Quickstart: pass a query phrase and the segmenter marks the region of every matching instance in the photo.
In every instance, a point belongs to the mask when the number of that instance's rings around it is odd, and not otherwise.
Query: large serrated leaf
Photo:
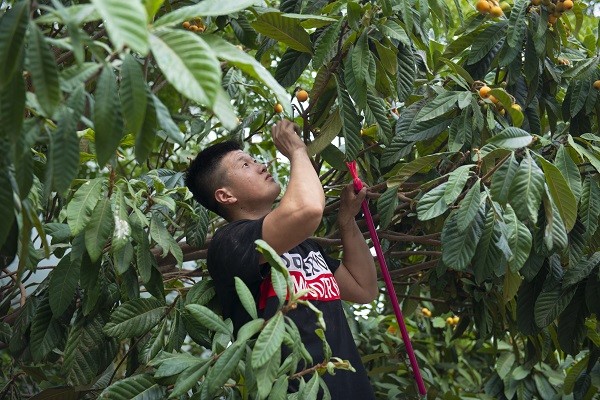
[[[207,328],[214,331],[219,332],[226,335],[231,335],[232,333],[226,324],[212,310],[204,306],[197,304],[189,304],[184,306],[194,319]]]
[[[251,56],[240,50],[232,44],[217,36],[207,36],[205,40],[217,55],[218,58],[227,62],[260,81],[270,89],[276,97],[278,102],[283,105],[286,114],[291,115],[291,107],[289,99],[289,95],[286,91],[268,71],[258,62]]]
[[[472,265],[476,282],[481,283],[491,277],[494,273],[506,260],[501,250],[503,246],[502,240],[506,240],[503,236],[500,228],[493,208],[490,208],[486,214],[485,224],[473,258]]]
[[[511,47],[521,47],[525,34],[527,30],[526,25],[527,22],[526,11],[530,2],[525,0],[515,0],[514,5],[511,10],[506,42]]]
[[[351,63],[353,75],[356,80],[358,86],[361,87],[366,83],[370,60],[372,56],[369,49],[368,38],[368,30],[363,30],[362,34],[360,35],[353,48],[352,51]]]
[[[504,221],[506,225],[508,245],[512,252],[512,258],[508,259],[510,270],[515,273],[519,271],[527,260],[531,251],[532,241],[532,235],[528,228],[519,220],[510,204],[507,204],[504,215]]]
[[[336,23],[332,24],[328,27],[325,30],[319,37],[315,45],[315,53],[313,59],[313,66],[318,69],[323,63],[329,61],[328,57],[331,53],[331,51],[339,37],[344,19],[340,18]]]
[[[104,390],[99,396],[99,398],[105,398],[113,400],[146,400],[163,398],[165,391],[164,387],[155,382],[153,376],[146,374],[134,375],[114,383]]]
[[[421,109],[416,118],[416,122],[421,122],[430,120],[441,116],[456,108],[457,101],[463,92],[446,91],[439,95],[434,99],[428,103]]]
[[[206,390],[209,395],[214,395],[231,376],[245,353],[245,347],[243,343],[235,342],[223,352],[209,371],[206,378],[204,385],[206,385]]]
[[[268,362],[268,361],[280,347],[283,339],[283,335],[285,331],[285,323],[283,315],[281,312],[277,312],[275,316],[271,318],[261,332],[256,342],[252,355],[252,368],[259,368]]]
[[[82,386],[91,383],[92,379],[97,375],[99,371],[98,348],[104,344],[105,337],[102,333],[102,321],[100,317],[97,317],[88,322],[80,322],[71,327],[65,348],[62,370],[66,375],[67,382],[73,386]]]
[[[9,10],[5,12],[0,21],[0,88],[4,88],[13,78],[18,66],[22,59],[23,49],[23,44],[26,37],[25,33],[27,28],[30,1],[16,1]]]
[[[414,87],[414,82],[416,78],[415,61],[415,57],[410,45],[399,45],[397,54],[398,68],[396,75],[396,90],[399,101],[405,101],[413,91]]]
[[[416,208],[419,220],[423,221],[431,219],[443,214],[448,209],[449,205],[445,199],[445,192],[448,182],[445,182],[440,185],[427,192],[419,201]]]
[[[525,221],[530,221],[534,223],[537,222],[538,212],[544,190],[544,175],[542,171],[527,152],[520,164],[513,178],[508,194],[509,200],[520,220]]]
[[[557,151],[554,164],[560,171],[566,180],[578,203],[580,201],[582,189],[581,178],[578,167],[566,150],[566,148],[561,144]]]
[[[175,89],[188,98],[200,104],[211,108],[216,107],[219,93],[221,73],[220,65],[215,54],[207,43],[199,36],[191,32],[179,30],[164,30],[154,31],[150,38],[151,49],[159,67]]]
[[[260,15],[252,25],[255,30],[264,35],[283,43],[296,50],[302,52],[312,53],[312,48],[308,32],[302,27],[299,20],[292,18],[288,18],[277,12],[268,12]]]
[[[449,152],[444,153],[440,153],[432,154],[415,159],[408,163],[400,164],[391,171],[388,175],[393,176],[387,181],[388,186],[398,185],[404,182],[413,175],[419,171],[428,172],[428,169],[432,167],[436,164],[443,158],[455,153]]]
[[[156,111],[156,115],[159,126],[161,127],[163,131],[159,131],[159,135],[163,132],[166,137],[170,139],[174,142],[182,146],[184,145],[184,136],[180,129],[174,122],[168,109],[161,101],[157,96],[153,94],[152,99],[154,103],[154,107]]]
[[[473,65],[481,60],[495,47],[498,42],[506,33],[508,26],[507,22],[503,21],[503,22],[491,24],[483,32],[479,33],[472,43],[471,50],[468,57],[467,64]]]
[[[182,251],[178,244],[173,237],[169,232],[161,220],[155,215],[151,218],[150,231],[151,236],[157,243],[162,249],[162,257],[165,257],[170,251],[177,260],[178,265],[181,265],[183,261],[183,256]]]
[[[67,256],[62,258],[52,273],[49,288],[49,300],[53,315],[57,318],[61,316],[71,303],[72,303],[79,280],[80,272],[80,265],[76,262],[72,262],[70,257]]]
[[[500,148],[512,150],[527,146],[532,142],[533,138],[529,133],[521,129],[513,127],[510,127],[505,129],[496,135],[494,135],[488,142]]]
[[[362,143],[360,132],[360,120],[353,103],[348,93],[342,85],[341,81],[336,75],[338,98],[338,106],[339,106],[342,123],[342,130],[345,141],[345,157],[346,161],[354,161],[360,150]]]
[[[160,301],[154,298],[139,298],[121,304],[111,315],[110,321],[105,325],[103,330],[107,335],[117,337],[121,339],[138,336],[147,333],[159,321],[163,314],[165,307]]]
[[[199,16],[212,16],[229,15],[249,7],[253,5],[257,0],[240,0],[223,2],[222,0],[205,0],[199,3],[182,7],[171,12],[167,13],[153,23],[155,28],[167,25],[171,25],[195,18]]]
[[[515,175],[520,164],[516,160],[514,153],[512,153],[508,159],[499,167],[493,175],[491,184],[490,191],[494,200],[500,203],[504,203],[508,202],[509,189],[512,184]]]
[[[466,183],[470,176],[470,171],[475,165],[464,165],[459,167],[453,171],[449,174],[448,183],[445,189],[444,195],[444,199],[447,204],[451,205],[458,197],[462,191]]]
[[[142,127],[146,110],[146,104],[148,100],[146,94],[146,84],[144,78],[142,69],[140,63],[130,54],[125,55],[121,69],[121,78],[120,95],[123,112],[129,133],[137,134]]]
[[[391,125],[387,116],[385,105],[384,101],[373,93],[370,89],[367,92],[366,112],[370,112],[374,119],[377,121],[379,134],[380,139],[387,143],[393,135]]]
[[[206,373],[211,364],[209,360],[200,360],[196,358],[196,364],[182,372],[178,374],[176,383],[175,384],[173,390],[170,394],[169,398],[175,398],[180,397],[184,395],[193,387],[199,382]]]
[[[442,245],[442,259],[445,265],[456,270],[464,270],[470,262],[475,253],[478,242],[481,236],[484,216],[484,210],[480,207],[478,212],[470,226],[463,231],[458,230],[458,220],[457,222],[458,213],[453,213],[447,220],[444,226],[441,237]]]
[[[55,62],[53,54],[41,31],[36,24],[32,22],[29,29],[29,40],[27,52],[28,65],[38,102],[46,117],[52,117],[62,99],[62,95],[59,84],[58,68]]]
[[[287,88],[295,84],[309,65],[311,58],[310,53],[301,52],[288,47],[281,57],[281,60],[278,64],[274,74],[274,78],[280,85]],[[289,106],[289,95],[287,100],[281,104],[286,107]]]
[[[90,220],[93,211],[100,197],[103,188],[104,178],[95,178],[95,179],[85,182],[75,193],[72,199],[67,206],[67,221],[71,230],[71,235],[75,236],[81,232],[86,226]]]
[[[63,338],[63,328],[58,320],[54,318],[48,298],[44,298],[37,307],[34,318],[31,323],[30,343],[31,355],[34,361],[40,361],[46,357],[60,342]]]
[[[118,93],[118,88],[115,75],[110,67],[106,67],[99,77],[95,93],[94,120],[96,151],[98,164],[102,167],[114,156],[121,140],[123,136],[123,122]]]
[[[115,227],[113,213],[110,201],[108,198],[103,198],[98,203],[92,212],[90,220],[85,231],[85,240],[86,248],[91,260],[95,261],[99,259],[105,246]]]
[[[155,108],[155,103],[152,98],[152,93],[148,87],[144,86],[145,92],[144,96],[146,97],[146,108],[141,128],[135,135],[135,149],[134,149],[136,161],[140,164],[144,163],[152,152],[154,145],[154,141],[156,137],[156,133],[158,124],[157,119],[157,114]]]
[[[134,0],[129,2],[125,8],[120,0],[92,0],[91,2],[104,20],[108,34],[116,50],[120,52],[126,46],[139,53],[143,56],[147,54],[149,49],[148,40],[147,15],[146,9],[140,0]]]
[[[235,288],[241,303],[244,308],[253,319],[257,319],[258,317],[254,297],[246,285],[238,276],[234,277],[235,281]]]
[[[585,289],[582,285],[578,289],[568,305],[564,310],[559,317],[558,326],[558,341],[563,352],[575,356],[579,351],[581,341],[584,339],[587,328],[585,325],[585,319],[588,314],[585,302]]]
[[[457,226],[458,230],[462,232],[469,227],[476,216],[480,207],[481,201],[481,180],[478,179],[459,204],[459,208],[457,211]]]
[[[595,181],[588,175],[584,181],[581,197],[581,205],[580,210],[581,220],[586,229],[585,236],[589,239],[595,232],[598,225],[598,218],[600,215],[600,189]]]
[[[380,219],[380,228],[383,229],[387,228],[391,221],[395,211],[398,205],[398,191],[399,187],[397,186],[389,186],[386,190],[378,200],[377,205],[377,211],[379,215]]]
[[[542,165],[550,194],[559,212],[568,232],[573,228],[577,215],[577,201],[566,180],[557,167],[541,157],[538,157]]]
[[[589,276],[592,272],[600,263],[600,252],[596,252],[591,256],[589,258],[581,259],[579,263],[573,268],[568,269],[563,277],[562,285],[563,289],[567,288],[578,283]]]

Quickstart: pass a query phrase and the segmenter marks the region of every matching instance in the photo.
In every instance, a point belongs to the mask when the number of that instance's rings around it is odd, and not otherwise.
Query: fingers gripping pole
[[[380,266],[385,283],[395,314],[410,361],[411,366],[420,394],[425,396],[426,390],[418,365],[407,330],[391,278],[380,244],[373,220],[368,205],[368,201],[366,197],[361,206],[364,215],[366,220]],[[356,160],[350,163],[346,163],[352,175],[354,187],[357,192],[361,190],[363,186],[362,182],[358,177],[356,165]]]

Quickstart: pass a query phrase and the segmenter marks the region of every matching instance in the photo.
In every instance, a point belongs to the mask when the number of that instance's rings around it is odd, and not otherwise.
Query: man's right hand
[[[286,119],[281,119],[276,124],[271,127],[271,132],[275,146],[284,156],[290,159],[295,151],[302,150],[306,152],[306,147],[304,143],[298,135],[300,134],[300,129],[298,125]]]

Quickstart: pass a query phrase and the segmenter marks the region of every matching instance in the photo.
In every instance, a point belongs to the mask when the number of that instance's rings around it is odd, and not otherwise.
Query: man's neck
[[[265,207],[257,208],[249,207],[241,207],[228,211],[231,217],[230,222],[246,219],[244,220],[256,220],[261,218],[269,214],[272,210],[271,206],[267,208]]]

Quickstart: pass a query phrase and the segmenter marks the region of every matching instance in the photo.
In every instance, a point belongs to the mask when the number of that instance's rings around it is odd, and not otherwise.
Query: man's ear
[[[218,203],[226,205],[230,205],[235,203],[237,202],[237,198],[231,193],[231,191],[224,187],[220,188],[215,191],[215,198]]]

